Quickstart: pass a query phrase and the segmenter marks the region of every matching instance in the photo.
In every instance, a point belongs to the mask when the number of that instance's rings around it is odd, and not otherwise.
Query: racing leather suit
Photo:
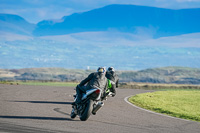
[[[112,81],[112,83],[111,81],[112,87],[111,86],[110,90],[113,94],[114,97],[116,94],[116,88],[118,88],[118,83],[119,79],[116,73],[112,71],[107,71],[106,74],[106,78]]]
[[[77,104],[81,102],[82,94],[82,93],[86,93],[86,91],[90,89],[95,88],[95,86],[101,89],[103,93],[106,90],[108,82],[106,76],[105,78],[105,73],[97,72],[93,72],[95,73],[91,73],[88,77],[81,81],[81,82],[76,88],[77,96],[78,94],[76,102]],[[85,85],[87,86],[84,86]]]

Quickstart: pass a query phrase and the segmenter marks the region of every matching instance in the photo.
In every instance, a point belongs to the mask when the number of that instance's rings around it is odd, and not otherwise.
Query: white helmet
[[[115,71],[114,67],[109,67],[108,70],[109,71],[115,72]]]

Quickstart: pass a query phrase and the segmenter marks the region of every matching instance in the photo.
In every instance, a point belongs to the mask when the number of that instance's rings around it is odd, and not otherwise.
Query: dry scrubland
[[[199,84],[200,86],[200,69],[198,68],[176,67],[164,67],[162,68],[155,68],[136,71],[123,71],[117,70],[117,74],[119,75],[120,81],[121,82],[137,82],[152,83],[173,84]],[[75,81],[79,82],[88,76],[91,72],[95,72],[97,70],[84,70],[76,69],[54,68],[27,68],[25,69],[0,69],[0,80],[3,81],[14,81],[18,80],[25,81],[60,81],[64,82],[68,81]],[[138,85],[134,87],[138,88]]]
[[[183,84],[163,84],[147,83],[143,83],[133,82],[130,82],[126,83],[120,83],[120,88],[135,89],[142,89],[155,90],[159,90],[168,89],[166,90],[170,89],[168,90],[173,89],[199,89],[200,91],[200,85]]]

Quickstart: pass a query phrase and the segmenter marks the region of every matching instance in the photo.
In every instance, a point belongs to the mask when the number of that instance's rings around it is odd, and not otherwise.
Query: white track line
[[[145,109],[137,106],[132,103],[128,101],[128,98],[133,96],[135,95],[130,95],[132,96],[128,96],[124,98],[125,102],[126,102],[132,106],[138,109],[151,113],[158,115],[159,115],[171,118],[180,120],[189,122],[193,122],[193,121],[179,118],[170,116],[164,114],[158,113],[148,110]]]

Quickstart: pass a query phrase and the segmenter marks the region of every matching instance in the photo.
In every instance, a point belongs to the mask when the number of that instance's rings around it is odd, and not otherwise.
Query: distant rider
[[[118,76],[115,72],[115,69],[113,67],[109,67],[106,73],[106,78],[110,80],[111,86],[109,84],[108,87],[110,86],[111,87],[110,90],[113,94],[112,93],[113,98],[116,94],[116,88],[118,88],[118,84],[119,80]]]
[[[95,86],[101,89],[103,93],[106,90],[108,81],[107,80],[106,76],[105,78],[106,70],[104,67],[100,67],[96,70],[98,71],[96,72],[91,73],[88,77],[81,81],[82,82],[78,85],[77,85],[76,89],[77,97],[76,101],[71,104],[73,105],[80,104],[82,96],[82,93],[84,93],[88,90],[94,88],[95,88]]]

